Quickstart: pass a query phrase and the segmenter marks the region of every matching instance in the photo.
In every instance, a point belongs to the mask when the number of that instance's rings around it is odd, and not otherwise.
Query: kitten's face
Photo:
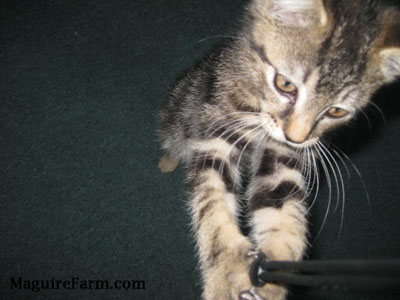
[[[389,33],[391,24],[385,24],[382,17],[390,15],[377,11],[374,7],[366,8],[363,1],[337,1],[336,5],[346,3],[346,7],[335,10],[328,10],[329,4],[310,0],[288,1],[273,1],[257,0],[252,8],[254,17],[251,29],[250,48],[248,52],[252,57],[251,75],[258,84],[258,109],[261,113],[266,129],[271,137],[279,141],[298,147],[305,147],[313,144],[327,131],[349,121],[367,104],[372,93],[381,85],[400,75],[400,51],[398,47],[382,48],[383,35]]]

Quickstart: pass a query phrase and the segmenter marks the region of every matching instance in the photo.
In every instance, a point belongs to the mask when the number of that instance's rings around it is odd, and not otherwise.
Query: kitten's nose
[[[306,141],[306,140],[308,136],[306,137],[293,136],[293,137],[288,135],[286,132],[285,135],[286,140],[292,143],[299,144],[301,144]]]
[[[286,139],[290,142],[298,144],[304,143],[308,138],[310,134],[313,125],[311,121],[312,120],[306,120],[303,118],[298,118],[294,117],[289,121],[284,129],[284,134]]]

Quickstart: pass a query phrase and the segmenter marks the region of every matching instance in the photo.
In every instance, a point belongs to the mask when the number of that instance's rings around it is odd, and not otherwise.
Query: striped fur
[[[400,76],[400,46],[399,26],[400,14],[398,8],[383,6],[380,2],[371,0],[253,0],[248,3],[241,27],[234,38],[227,41],[194,67],[177,83],[160,115],[161,123],[159,134],[166,154],[160,159],[159,167],[164,172],[172,172],[181,160],[186,167],[192,194],[189,201],[203,279],[203,298],[207,300],[242,299],[257,299],[280,300],[285,298],[286,288],[269,284],[262,288],[251,287],[248,274],[255,252],[261,251],[271,259],[300,260],[305,253],[307,242],[307,197],[319,183],[316,171],[318,158],[327,160],[322,162],[323,169],[335,168],[331,155],[320,139],[324,133],[349,121],[368,103],[370,97],[378,87]],[[244,236],[242,227],[250,227],[250,233]]]

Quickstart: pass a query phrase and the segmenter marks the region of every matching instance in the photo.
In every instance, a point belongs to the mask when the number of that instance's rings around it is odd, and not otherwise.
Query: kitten
[[[262,288],[251,287],[248,272],[256,251],[262,251],[270,260],[301,260],[307,245],[306,198],[317,181],[315,172],[318,156],[322,156],[325,147],[320,140],[326,132],[351,120],[369,101],[371,95],[382,85],[396,79],[400,74],[400,12],[398,7],[383,5],[382,1],[364,0],[253,0],[247,5],[241,25],[235,36],[193,68],[177,83],[161,113],[160,137],[166,154],[160,160],[159,167],[164,172],[173,171],[181,160],[186,166],[191,189],[190,204],[203,281],[203,298],[207,300],[234,299],[257,299],[280,300],[285,298],[286,290],[283,286],[268,284]],[[242,234],[239,218],[245,212],[251,228],[249,236]]]

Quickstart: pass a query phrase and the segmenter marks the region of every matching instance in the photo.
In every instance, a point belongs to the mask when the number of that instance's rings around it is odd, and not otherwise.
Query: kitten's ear
[[[380,47],[378,54],[379,54],[380,68],[385,78],[385,80],[389,82],[395,80],[396,78],[400,78],[400,10],[392,7],[386,11],[383,15],[383,24],[381,32],[381,36],[382,44]]]
[[[379,55],[381,59],[381,63],[380,67],[383,74],[388,82],[393,81],[397,78],[400,78],[400,47],[391,47],[393,48],[388,48],[380,51]]]
[[[327,24],[328,20],[328,15],[326,10],[323,4],[322,0],[267,0],[268,10],[268,17],[275,20],[279,21],[282,25],[294,27],[306,27],[312,25],[319,25],[323,26]],[[265,0],[264,3],[265,6]]]

